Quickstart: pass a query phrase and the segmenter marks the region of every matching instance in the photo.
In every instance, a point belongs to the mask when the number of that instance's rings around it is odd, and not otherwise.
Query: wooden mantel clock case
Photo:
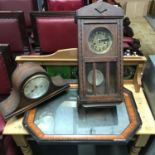
[[[123,73],[122,66],[123,68],[122,53],[122,38],[123,36],[122,29],[123,10],[119,7],[111,5],[100,0],[97,2],[77,10],[76,14],[76,18],[78,26],[78,53],[79,75],[79,94],[78,103],[84,107],[95,106],[108,106],[113,105],[122,101],[123,95],[122,89],[123,81]]]

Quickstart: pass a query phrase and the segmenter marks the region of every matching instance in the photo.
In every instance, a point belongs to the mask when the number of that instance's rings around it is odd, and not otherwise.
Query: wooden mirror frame
[[[23,122],[23,124],[32,136],[37,142],[46,143],[52,143],[50,142],[59,143],[66,143],[70,142],[87,143],[85,142],[94,143],[126,143],[130,141],[131,139],[135,134],[141,125],[141,120],[139,114],[138,114],[136,105],[132,92],[124,88],[123,93],[124,98],[125,102],[124,103],[126,107],[130,122],[128,126],[119,134],[90,134],[84,135],[86,134],[81,135],[79,134],[75,135],[67,134],[47,134],[43,133],[35,123],[35,117],[37,113],[37,108],[32,109],[26,113]],[[73,88],[77,88],[77,85],[70,85],[70,89]]]

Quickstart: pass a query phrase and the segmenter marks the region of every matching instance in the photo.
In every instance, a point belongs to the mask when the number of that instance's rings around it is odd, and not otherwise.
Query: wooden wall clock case
[[[79,96],[78,101],[79,105],[86,107],[107,106],[114,105],[122,101],[123,97],[123,72],[122,49],[122,43],[123,33],[122,20],[124,15],[123,11],[120,7],[114,6],[99,0],[97,2],[77,10],[76,14],[76,18],[78,27],[78,55],[79,77]]]

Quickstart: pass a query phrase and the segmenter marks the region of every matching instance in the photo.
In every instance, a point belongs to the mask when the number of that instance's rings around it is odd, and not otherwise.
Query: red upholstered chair
[[[102,0],[113,5],[121,5],[118,3],[114,0]]]
[[[11,52],[15,55],[19,55],[30,52],[29,43],[26,32],[25,27],[24,15],[23,12],[19,11],[18,12],[0,11],[0,43],[10,44]]]
[[[11,75],[16,66],[16,64],[14,60],[9,52],[9,45],[5,44],[0,44],[0,100],[2,100],[6,98],[9,94],[11,90],[11,82],[10,84]],[[11,155],[16,155],[16,151],[14,143],[11,137],[9,136],[2,136],[2,133],[5,126],[5,122],[3,117],[0,113],[0,154]]]
[[[9,54],[9,45],[5,44],[0,44],[0,97],[1,99],[6,96],[9,95],[9,94],[11,90],[11,83],[10,81],[12,73],[16,66],[16,63],[11,54],[10,52]]]
[[[23,11],[24,13],[25,18],[26,22],[26,26],[31,26],[30,13],[31,11],[38,10],[37,4],[37,0],[0,0],[0,11]]]
[[[125,37],[124,35],[123,40],[123,48],[129,48],[131,46],[129,45],[133,43],[133,38],[129,37]]]
[[[45,2],[46,10],[51,11],[73,11],[82,7],[83,5],[84,7],[84,0],[45,0]]]
[[[41,49],[42,54],[47,54],[52,53],[58,50],[68,48],[76,48],[77,46],[77,27],[74,21],[74,18],[75,12],[33,12],[31,15],[33,23],[34,28],[33,26],[34,36],[35,42],[37,46],[40,46],[40,51]]]
[[[17,151],[16,153],[16,147],[11,136],[2,136],[2,133],[5,126],[5,122],[1,114],[0,115],[0,154],[5,155],[16,155]]]

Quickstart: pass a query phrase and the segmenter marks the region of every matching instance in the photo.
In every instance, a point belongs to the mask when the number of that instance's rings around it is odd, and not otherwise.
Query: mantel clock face
[[[46,76],[48,75],[41,74],[37,74],[39,75],[35,75],[31,77],[24,83],[23,88],[24,96],[30,99],[36,99],[41,97],[48,92],[50,86],[50,82],[48,77]]]
[[[88,41],[89,47],[92,52],[96,54],[103,54],[109,51],[109,50],[111,46],[113,41],[112,40],[112,36],[111,32],[107,29],[102,27],[97,27],[99,28],[96,28],[90,33]]]
[[[122,9],[109,4],[99,0],[97,2],[77,10],[76,15],[77,22],[78,26],[78,43],[79,77],[79,94],[78,103],[84,107],[105,106],[113,105],[122,101],[122,95],[123,97],[122,88],[123,79],[122,68],[122,25],[123,13]]]
[[[12,90],[9,97],[0,104],[0,110],[5,119],[7,119],[13,116],[15,116],[19,115],[28,110],[42,103],[43,103],[58,94],[61,93],[68,88],[68,84],[63,83],[59,77],[53,77],[51,78],[44,69],[43,67],[36,63],[31,62],[27,62],[25,63],[19,64],[17,68],[15,70],[12,75]]]

